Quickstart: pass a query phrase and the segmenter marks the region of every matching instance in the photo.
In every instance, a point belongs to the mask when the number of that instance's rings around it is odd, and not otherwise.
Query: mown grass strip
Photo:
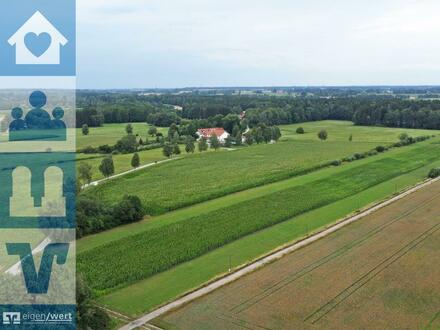
[[[197,288],[217,277],[227,274],[229,268],[236,269],[245,265],[287,244],[292,244],[314,232],[321,230],[338,220],[360,209],[389,198],[396,193],[420,182],[426,178],[426,173],[433,167],[440,166],[440,160],[376,185],[361,192],[320,208],[315,209],[250,235],[243,237],[199,257],[143,280],[111,292],[98,298],[97,302],[111,309],[136,317]]]
[[[382,182],[418,168],[438,158],[439,147],[431,144],[423,148],[414,149],[404,153],[372,162],[308,184],[297,186],[214,211],[177,223],[144,232],[80,254],[78,260],[78,271],[84,272],[90,284],[97,290],[106,290],[127,285],[168,269],[178,264],[192,259],[244,236],[286,220],[305,212],[326,205],[362,191]]]

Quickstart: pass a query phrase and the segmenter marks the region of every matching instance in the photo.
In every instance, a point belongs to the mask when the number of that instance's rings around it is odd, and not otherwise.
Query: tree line
[[[262,123],[271,126],[321,120],[349,120],[358,125],[369,125],[410,128],[440,129],[440,100],[431,100],[427,99],[411,100],[399,97],[382,95],[314,97],[305,96],[293,97],[288,96],[282,97],[247,95],[200,95],[193,93],[178,95],[171,94],[155,95],[145,95],[116,93],[86,94],[82,96],[81,92],[78,97],[77,128],[85,124],[91,127],[109,123],[146,122],[159,127],[168,127],[173,123],[187,127],[191,136],[198,128],[207,127],[222,127],[231,133],[234,126],[240,122],[240,116],[245,110],[247,123],[251,128]],[[175,106],[179,106],[182,110],[176,110]]]

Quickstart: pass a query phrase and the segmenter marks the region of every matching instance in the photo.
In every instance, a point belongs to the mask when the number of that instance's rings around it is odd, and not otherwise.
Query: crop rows
[[[139,196],[149,215],[156,215],[216,198],[232,193],[299,175],[305,174],[328,165],[332,161],[354,153],[366,151],[376,147],[374,143],[354,143],[336,141],[323,143],[306,141],[283,141],[273,145],[262,145],[245,148],[231,152],[213,152],[205,154],[199,154],[129,174],[85,191],[86,195],[95,196],[104,202],[112,204],[120,200],[124,194]]]
[[[239,238],[281,222],[308,211],[342,199],[407,172],[418,168],[438,159],[439,146],[432,144],[415,149],[343,171],[335,175],[247,201],[166,226],[147,231],[80,254],[78,260],[78,271],[83,272],[94,289],[100,291],[105,291],[132,283],[166,270],[178,264],[195,258]]]

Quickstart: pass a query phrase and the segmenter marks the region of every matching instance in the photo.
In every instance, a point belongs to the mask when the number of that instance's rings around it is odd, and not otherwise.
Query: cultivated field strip
[[[385,158],[343,171],[338,174],[317,180],[308,184],[296,186],[214,211],[176,223],[137,234],[79,254],[78,259],[78,270],[84,273],[91,286],[97,290],[106,290],[122,287],[168,269],[180,263],[188,261],[235,240],[294,217],[308,211],[324,206],[362,191],[380,183],[421,167],[437,159],[440,146],[427,143],[423,148],[417,148]]]
[[[270,329],[291,328],[300,329],[333,328],[341,329],[364,328],[416,328],[437,329],[439,324],[440,289],[436,280],[440,277],[440,244],[440,182],[436,182],[338,231],[220,289],[154,321],[165,329]]]
[[[422,243],[428,238],[440,230],[440,223],[433,226],[409,243],[381,262],[358,279],[328,302],[306,317],[303,321],[314,324],[320,320],[362,287],[377,276],[381,272],[397,261]]]
[[[335,258],[341,257],[346,253],[355,248],[367,243],[369,239],[381,232],[398,221],[412,214],[417,211],[426,207],[433,203],[437,203],[437,200],[440,196],[439,192],[432,197],[414,208],[409,209],[404,213],[376,227],[358,239],[354,240],[333,252],[318,260],[308,265],[297,272],[277,282],[265,289],[259,294],[231,308],[230,312],[238,314],[258,303],[269,296],[275,294],[286,286],[308,274],[319,267],[323,266]]]

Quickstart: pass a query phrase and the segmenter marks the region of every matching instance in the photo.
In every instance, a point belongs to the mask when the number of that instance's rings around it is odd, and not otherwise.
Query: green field
[[[78,271],[84,272],[93,288],[101,291],[124,286],[133,282],[146,278],[180,263],[187,261],[244,236],[309,211],[343,199],[383,182],[431,163],[438,159],[440,145],[429,141],[416,146],[409,147],[403,152],[390,152],[385,156],[365,164],[359,160],[360,165],[352,168],[346,168],[338,174],[333,174],[302,185],[296,185],[286,189],[242,202],[181,221],[150,229],[138,234],[80,253],[78,259]],[[115,271],[107,270],[110,264]]]
[[[367,142],[377,144],[375,145],[396,142],[400,133],[407,133],[412,136],[416,136],[438,134],[440,131],[416,129],[392,128],[383,127],[361,126],[354,126],[353,123],[345,121],[319,121],[317,122],[310,122],[298,124],[280,126],[282,132],[283,138],[292,138],[296,140],[309,140],[316,141],[317,139],[316,135],[319,130],[324,129],[328,132],[328,141],[348,142],[349,137],[351,134],[353,138],[353,142]],[[296,134],[296,129],[299,127],[303,127],[305,131],[305,134]]]
[[[329,167],[316,171],[329,161],[372,149],[378,145],[386,145],[396,142],[399,134],[405,131],[412,136],[437,134],[437,131],[360,127],[347,122],[325,121],[282,127],[283,137],[278,144],[247,147],[229,152],[214,152],[195,155],[133,173],[86,191],[86,194],[96,195],[108,202],[115,202],[124,194],[138,194],[152,214],[167,213],[132,224],[87,237],[78,242],[78,270],[85,273],[91,285],[100,296],[99,303],[132,316],[138,315],[210,280],[226,271],[231,257],[231,267],[238,267],[276,248],[333,222],[343,216],[423,179],[429,169],[439,158],[439,146],[437,138],[337,167]],[[315,135],[323,127],[329,132],[329,140],[321,143]],[[153,150],[145,153],[145,162],[154,161]],[[295,133],[297,126],[305,127],[306,134],[299,135]],[[128,159],[121,160],[121,169],[132,155],[117,155]],[[349,134],[353,134],[353,142],[348,141]]]
[[[226,153],[212,153],[196,154],[192,157],[175,161],[124,176],[86,191],[85,194],[96,196],[107,203],[116,203],[124,194],[138,195],[150,214],[155,215],[226,195],[235,192],[302,174],[322,167],[332,160],[339,159],[357,152],[364,152],[372,149],[378,145],[386,145],[397,141],[399,133],[405,131],[414,136],[432,134],[432,131],[414,130],[396,130],[385,128],[374,128],[370,135],[365,127],[358,127],[346,122],[327,121],[303,124],[307,134],[301,135],[293,133],[298,125],[291,125],[282,127],[284,135],[279,143],[272,145],[256,145]],[[329,140],[324,142],[319,141],[316,135],[321,128],[326,128],[329,132]],[[354,141],[349,143],[348,136],[353,133]]]
[[[138,315],[205,283],[215,277],[227,272],[230,261],[233,268],[240,266],[282,245],[300,238],[317,229],[327,225],[356,210],[393,194],[424,179],[428,170],[432,167],[440,165],[440,161],[433,163],[374,186],[354,195],[308,212],[256,233],[252,235],[248,235],[191,261],[185,263],[124,288],[117,290],[99,298],[99,303],[132,316]],[[79,241],[78,247],[80,256],[87,250],[92,251],[94,246],[100,246],[113,241],[120,237],[127,237],[131,234],[153,228],[158,228],[184,219],[185,215],[180,213],[184,212],[188,213],[191,208],[174,212],[167,220],[166,215],[154,219],[150,222],[145,221],[135,225],[126,226]],[[265,194],[263,190],[276,191],[290,185],[299,185],[326,177],[372,162],[374,157],[337,168],[332,168],[251,190],[249,195],[260,195]],[[234,202],[230,199],[222,201],[225,204]],[[403,149],[393,152],[399,155]],[[244,195],[244,191],[236,195]],[[386,156],[381,154],[378,159]],[[246,199],[245,195],[238,198]]]
[[[127,124],[106,124],[101,127],[90,127],[88,136],[83,135],[81,128],[76,129],[76,149],[82,149],[88,146],[97,147],[101,145],[113,145],[121,138],[126,135],[125,129]],[[147,137],[151,140],[151,137],[147,136],[148,134],[149,125],[145,123],[132,123],[134,134],[139,134],[140,137],[145,140]],[[168,129],[166,128],[158,128],[158,131],[163,133],[165,135]]]
[[[99,167],[102,161],[108,155],[96,154],[78,154],[77,157],[77,166],[81,163],[86,163],[92,166],[92,181],[93,181],[105,178],[99,170]],[[112,155],[114,163],[115,169],[115,174],[121,173],[132,169],[131,161],[133,154],[119,154],[117,155]],[[154,149],[152,150],[142,151],[138,153],[140,158],[140,166],[147,164],[166,159],[162,153],[162,149]]]
[[[315,242],[293,252],[274,262],[215,291],[155,319],[151,323],[163,329],[241,329],[237,324],[249,329],[440,329],[439,313],[440,287],[433,279],[439,276],[440,223],[437,218],[440,213],[440,182],[437,182],[399,200]]]

